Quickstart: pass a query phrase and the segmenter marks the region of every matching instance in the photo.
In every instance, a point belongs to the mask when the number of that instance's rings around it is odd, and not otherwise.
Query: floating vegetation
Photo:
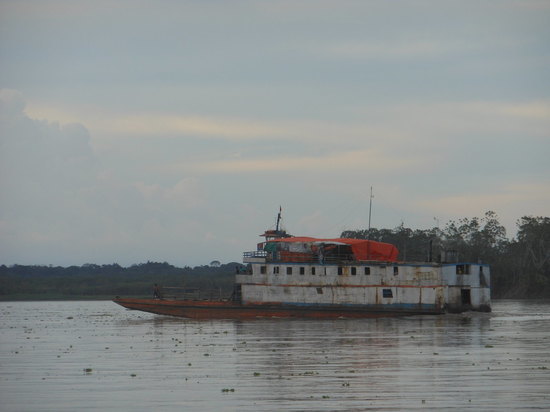
[[[134,377],[138,376],[134,373],[133,373],[129,376]]]
[[[486,346],[485,344],[485,348],[492,348],[495,346],[491,345],[487,344]]]
[[[92,368],[84,368],[84,373],[87,374],[91,374],[93,370]]]
[[[233,388],[223,388],[221,391],[221,392],[226,393],[231,392],[235,392],[235,389]]]
[[[258,377],[256,376],[260,376],[260,373],[259,372],[255,372],[254,371],[253,376]]]

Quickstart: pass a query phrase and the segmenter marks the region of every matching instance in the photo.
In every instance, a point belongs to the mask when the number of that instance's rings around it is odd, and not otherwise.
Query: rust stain
[[[366,318],[396,316],[396,312],[370,311],[363,308],[354,309],[332,308],[286,308],[279,304],[274,303],[238,304],[231,302],[197,301],[183,301],[148,299],[119,298],[113,301],[118,304],[127,308],[159,314],[198,319],[244,319],[267,318],[287,318],[291,317],[329,319],[340,318]]]
[[[244,283],[241,285],[254,286],[263,286],[292,287],[313,287],[330,286],[323,284],[314,284],[310,283],[300,284],[278,284],[256,283]],[[375,287],[375,288],[388,286],[388,284],[383,283],[377,284],[362,285],[344,284],[339,284],[334,287],[351,288],[370,288]],[[395,284],[391,287],[408,288],[437,288],[444,287],[444,285],[436,284],[438,285],[419,285]]]

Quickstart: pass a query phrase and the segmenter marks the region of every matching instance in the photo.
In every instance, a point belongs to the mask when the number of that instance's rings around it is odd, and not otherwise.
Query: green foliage
[[[233,288],[235,268],[235,263],[214,267],[206,266],[177,268],[167,263],[148,262],[143,264],[133,265],[125,269],[117,264],[105,265],[85,264],[81,266],[62,267],[42,266],[30,266],[16,265],[8,267],[4,265],[0,266],[0,299],[23,297],[27,299],[56,298],[72,298],[102,296],[151,296],[153,283],[165,286],[188,288],[196,288],[204,290],[219,290],[223,296],[230,294]]]
[[[517,221],[518,233],[516,238],[507,244],[507,249],[503,261],[509,276],[505,276],[502,280],[508,287],[509,291],[505,296],[523,295],[528,296],[550,296],[550,217],[536,217],[526,216]]]
[[[492,292],[494,298],[527,298],[550,297],[550,218],[525,216],[518,220],[518,232],[515,239],[506,239],[506,232],[494,212],[489,211],[481,218],[465,218],[447,223],[443,229],[414,230],[401,225],[393,229],[371,229],[370,234],[366,230],[344,231],[341,237],[369,239],[394,244],[400,251],[399,260],[415,261],[440,260],[442,251],[454,250],[458,259],[463,262],[482,262],[491,264]],[[233,289],[236,262],[218,266],[176,267],[164,262],[147,262],[125,268],[115,263],[107,265],[85,264],[81,266],[62,267],[56,266],[0,266],[0,299],[87,298],[117,296],[152,296],[152,285],[156,283],[165,287],[194,288],[204,290],[216,290],[224,296],[229,296]]]
[[[497,214],[489,210],[483,217],[465,218],[447,223],[443,230],[436,228],[425,230],[414,230],[401,225],[393,229],[371,229],[370,237],[367,230],[346,231],[342,233],[342,237],[358,238],[374,240],[394,244],[400,251],[399,260],[427,261],[433,251],[432,260],[440,260],[442,251],[454,251],[457,260],[464,262],[482,262],[491,264],[493,298],[527,298],[550,297],[550,218],[525,216],[517,222],[518,228],[517,238],[511,240],[507,238],[505,228],[499,223]]]

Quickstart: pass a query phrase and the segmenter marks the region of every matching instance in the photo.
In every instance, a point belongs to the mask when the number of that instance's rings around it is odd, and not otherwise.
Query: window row
[[[359,272],[357,267],[351,267],[349,273],[355,277]],[[371,275],[371,267],[364,267],[361,274],[367,275]],[[286,266],[286,275],[292,275],[294,267],[292,266]],[[306,267],[298,267],[298,272],[301,276],[306,274]],[[338,266],[338,275],[342,276],[345,272],[344,266]],[[309,267],[309,273],[312,275],[317,275],[316,267]],[[267,266],[260,266],[260,274],[267,274]],[[280,274],[280,266],[273,266],[273,274]],[[394,265],[393,270],[393,274],[398,275],[399,271],[399,267]],[[321,268],[324,269],[322,275],[326,275],[326,268]],[[380,268],[385,269],[385,265]]]

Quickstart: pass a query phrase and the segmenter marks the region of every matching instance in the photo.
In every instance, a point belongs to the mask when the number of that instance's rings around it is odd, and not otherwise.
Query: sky
[[[286,230],[298,236],[338,237],[342,231],[368,228],[370,187],[374,188],[371,227],[429,229],[465,217],[481,217],[489,210],[496,212],[510,239],[515,235],[516,221],[523,216],[550,216],[550,0],[420,1],[352,0],[250,1],[159,1],[0,0],[0,264],[80,265],[85,263],[129,265],[149,261],[164,261],[178,266],[240,261],[244,251],[254,250],[263,230],[274,227],[280,206]]]

